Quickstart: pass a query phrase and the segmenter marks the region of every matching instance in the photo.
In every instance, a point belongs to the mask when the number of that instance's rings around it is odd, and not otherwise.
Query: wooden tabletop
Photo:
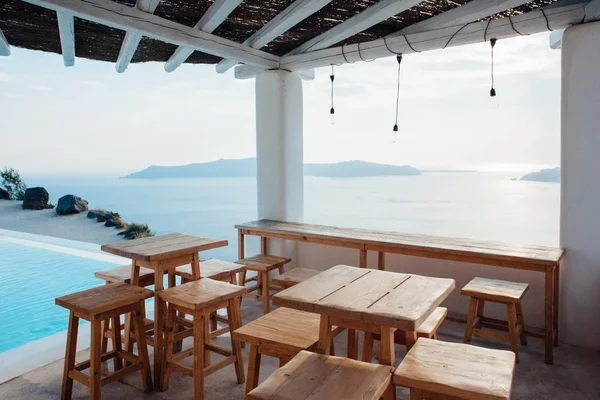
[[[163,260],[207,250],[228,246],[228,240],[223,240],[204,238],[178,233],[173,233],[166,235],[142,238],[129,241],[125,241],[102,245],[100,250],[113,254],[127,258],[149,262]]]
[[[352,228],[345,228],[321,225],[265,220],[260,220],[237,225],[235,227],[246,234],[326,244],[370,250],[435,258],[439,258],[470,262],[485,263],[485,259],[510,262],[554,266],[558,265],[564,253],[563,249],[550,247],[514,245],[489,241],[479,241],[461,238],[454,238]]]
[[[376,325],[396,328],[413,332],[451,292],[456,285],[453,279],[434,278],[376,270],[364,269],[342,265],[338,265],[277,294],[273,298],[273,304],[280,306],[342,318],[357,320]]]

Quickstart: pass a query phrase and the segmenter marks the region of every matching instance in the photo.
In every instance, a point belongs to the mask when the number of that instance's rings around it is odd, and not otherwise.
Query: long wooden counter
[[[544,329],[545,349],[545,359],[550,365],[553,361],[553,345],[558,343],[558,311],[559,267],[565,250],[551,247],[511,245],[495,242],[443,237],[372,230],[266,220],[260,220],[237,225],[238,235],[239,257],[244,258],[244,235],[261,236],[261,253],[267,254],[267,239],[271,238],[358,249],[359,253],[359,266],[363,268],[367,267],[367,251],[378,251],[378,269],[385,270],[385,253],[390,253],[479,264],[540,272],[545,274],[545,325]]]

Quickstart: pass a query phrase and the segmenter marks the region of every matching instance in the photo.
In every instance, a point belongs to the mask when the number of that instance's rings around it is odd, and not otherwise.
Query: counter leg
[[[154,336],[154,387],[160,387],[160,382],[164,344],[163,336],[165,311],[164,302],[158,297],[158,292],[164,290],[163,273],[161,264],[156,262],[153,266],[155,273],[155,295]]]
[[[367,250],[360,249],[360,255],[359,264],[360,268],[367,268]]]
[[[544,306],[545,310],[545,333],[544,337],[545,343],[545,362],[548,364],[553,364],[553,349],[554,341],[553,337],[554,323],[553,319],[554,315],[553,303],[554,301],[554,273],[553,268],[545,271],[545,302]]]
[[[554,267],[554,293],[553,306],[554,312],[553,316],[554,320],[554,346],[558,346],[559,342],[559,288],[560,270],[560,266]]]

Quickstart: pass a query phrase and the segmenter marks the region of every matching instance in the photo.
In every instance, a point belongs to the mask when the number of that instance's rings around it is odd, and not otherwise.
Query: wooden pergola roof
[[[9,55],[11,46],[62,54],[66,66],[74,65],[75,56],[114,63],[118,72],[124,72],[130,62],[165,62],[165,70],[171,72],[183,63],[217,64],[217,72],[224,72],[239,63],[246,64],[236,68],[236,77],[251,77],[265,69],[303,70],[323,66],[371,59],[402,53],[417,52],[557,29],[598,19],[600,0],[353,0],[69,0],[3,0],[0,6],[0,55]]]

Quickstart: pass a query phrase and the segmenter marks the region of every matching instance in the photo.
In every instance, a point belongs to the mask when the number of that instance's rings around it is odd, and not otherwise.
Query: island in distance
[[[520,178],[521,181],[526,181],[547,182],[560,183],[561,179],[560,178],[560,167],[549,169],[543,169],[539,171],[527,174]]]
[[[256,158],[246,158],[244,159],[225,159],[204,163],[199,163],[177,166],[151,166],[140,171],[128,175],[123,178],[132,179],[149,179],[223,177],[251,177],[256,176]],[[347,161],[336,163],[322,164],[308,163],[304,165],[304,174],[308,176],[342,178],[385,176],[411,176],[422,175],[419,170],[410,166],[402,166],[372,163],[363,161]]]

